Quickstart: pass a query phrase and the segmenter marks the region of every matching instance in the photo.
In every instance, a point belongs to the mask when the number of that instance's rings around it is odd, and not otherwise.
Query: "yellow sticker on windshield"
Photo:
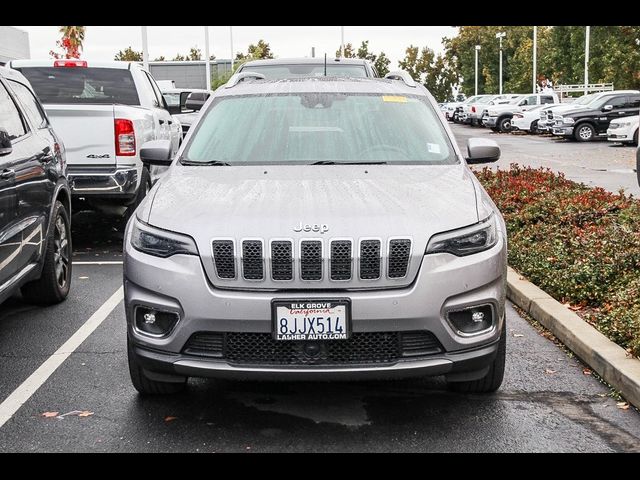
[[[407,103],[407,98],[403,96],[390,96],[386,95],[382,97],[382,98],[384,102]]]

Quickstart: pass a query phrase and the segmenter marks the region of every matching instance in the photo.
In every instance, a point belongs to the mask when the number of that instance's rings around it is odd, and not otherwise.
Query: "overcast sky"
[[[311,47],[315,47],[317,57],[326,54],[333,57],[340,44],[340,26],[233,26],[233,50],[246,52],[248,45],[262,39],[269,43],[274,54],[280,57],[311,56]],[[359,44],[363,40],[369,40],[370,51],[377,53],[382,49],[392,61],[391,67],[396,69],[398,60],[404,57],[406,46],[428,46],[437,52],[442,51],[441,37],[456,35],[457,28],[446,26],[429,26],[425,27],[409,26],[344,26],[345,43]],[[142,50],[141,29],[135,26],[87,26],[82,58],[101,60],[111,60],[118,51],[129,46],[136,50]],[[163,55],[169,60],[179,53],[185,54],[193,45],[204,51],[204,28],[195,26],[149,26],[148,31],[149,50],[150,60]],[[55,48],[55,43],[60,37],[57,26],[17,26],[29,33],[31,54],[32,59],[49,58],[49,51]],[[230,28],[226,26],[209,27],[211,52],[218,58],[230,58]]]

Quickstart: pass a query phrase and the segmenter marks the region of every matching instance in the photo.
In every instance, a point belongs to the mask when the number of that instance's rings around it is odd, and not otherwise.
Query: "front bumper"
[[[68,166],[68,178],[72,194],[76,196],[131,196],[135,195],[138,183],[138,170],[134,167],[102,167]]]
[[[554,135],[563,136],[569,137],[573,135],[574,127],[572,126],[568,126],[563,125],[559,126],[553,126],[552,132]]]
[[[482,124],[486,127],[492,128],[496,126],[498,118],[497,117],[489,116],[484,116],[482,119]]]
[[[480,375],[491,361],[503,326],[506,285],[506,243],[503,236],[491,250],[459,258],[449,254],[435,254],[424,256],[416,279],[408,287],[380,290],[338,290],[326,291],[304,290],[254,291],[221,289],[213,287],[206,276],[199,257],[187,255],[177,255],[164,259],[147,255],[131,248],[128,231],[125,236],[124,281],[128,334],[143,365],[151,372],[179,375],[244,378],[365,378],[414,375],[462,374],[468,372]],[[428,331],[435,336],[442,347],[442,352],[425,358],[403,358],[392,364],[311,366],[307,365],[286,366],[235,364],[224,360],[203,358],[182,352],[194,333],[211,332],[272,333],[271,303],[272,299],[325,299],[345,296],[351,300],[352,332],[395,332]],[[446,318],[446,312],[482,304],[491,304],[494,312],[494,327],[475,336],[462,336],[455,332]],[[133,315],[136,305],[178,313],[180,319],[169,335],[162,338],[149,337],[133,328]]]
[[[613,128],[615,129],[609,128],[607,131],[607,138],[609,141],[620,142],[629,142],[633,141],[633,137],[634,133],[630,130],[632,129],[627,127],[623,127],[621,128]]]

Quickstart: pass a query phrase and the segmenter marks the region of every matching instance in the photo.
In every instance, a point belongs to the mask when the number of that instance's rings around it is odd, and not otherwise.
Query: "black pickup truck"
[[[557,117],[553,126],[553,134],[570,138],[583,142],[591,141],[598,137],[606,137],[610,122],[614,119],[638,114],[640,110],[640,93],[621,93],[602,97],[590,104],[588,108],[564,111],[561,117]]]

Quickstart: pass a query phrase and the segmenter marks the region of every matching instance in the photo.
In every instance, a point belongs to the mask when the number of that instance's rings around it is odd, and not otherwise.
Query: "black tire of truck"
[[[148,169],[145,165],[142,170],[141,179],[140,185],[136,194],[134,198],[131,203],[127,205],[127,208],[123,216],[124,223],[126,224],[133,214],[138,206],[140,205],[148,193],[152,186],[151,181],[150,174]]]

